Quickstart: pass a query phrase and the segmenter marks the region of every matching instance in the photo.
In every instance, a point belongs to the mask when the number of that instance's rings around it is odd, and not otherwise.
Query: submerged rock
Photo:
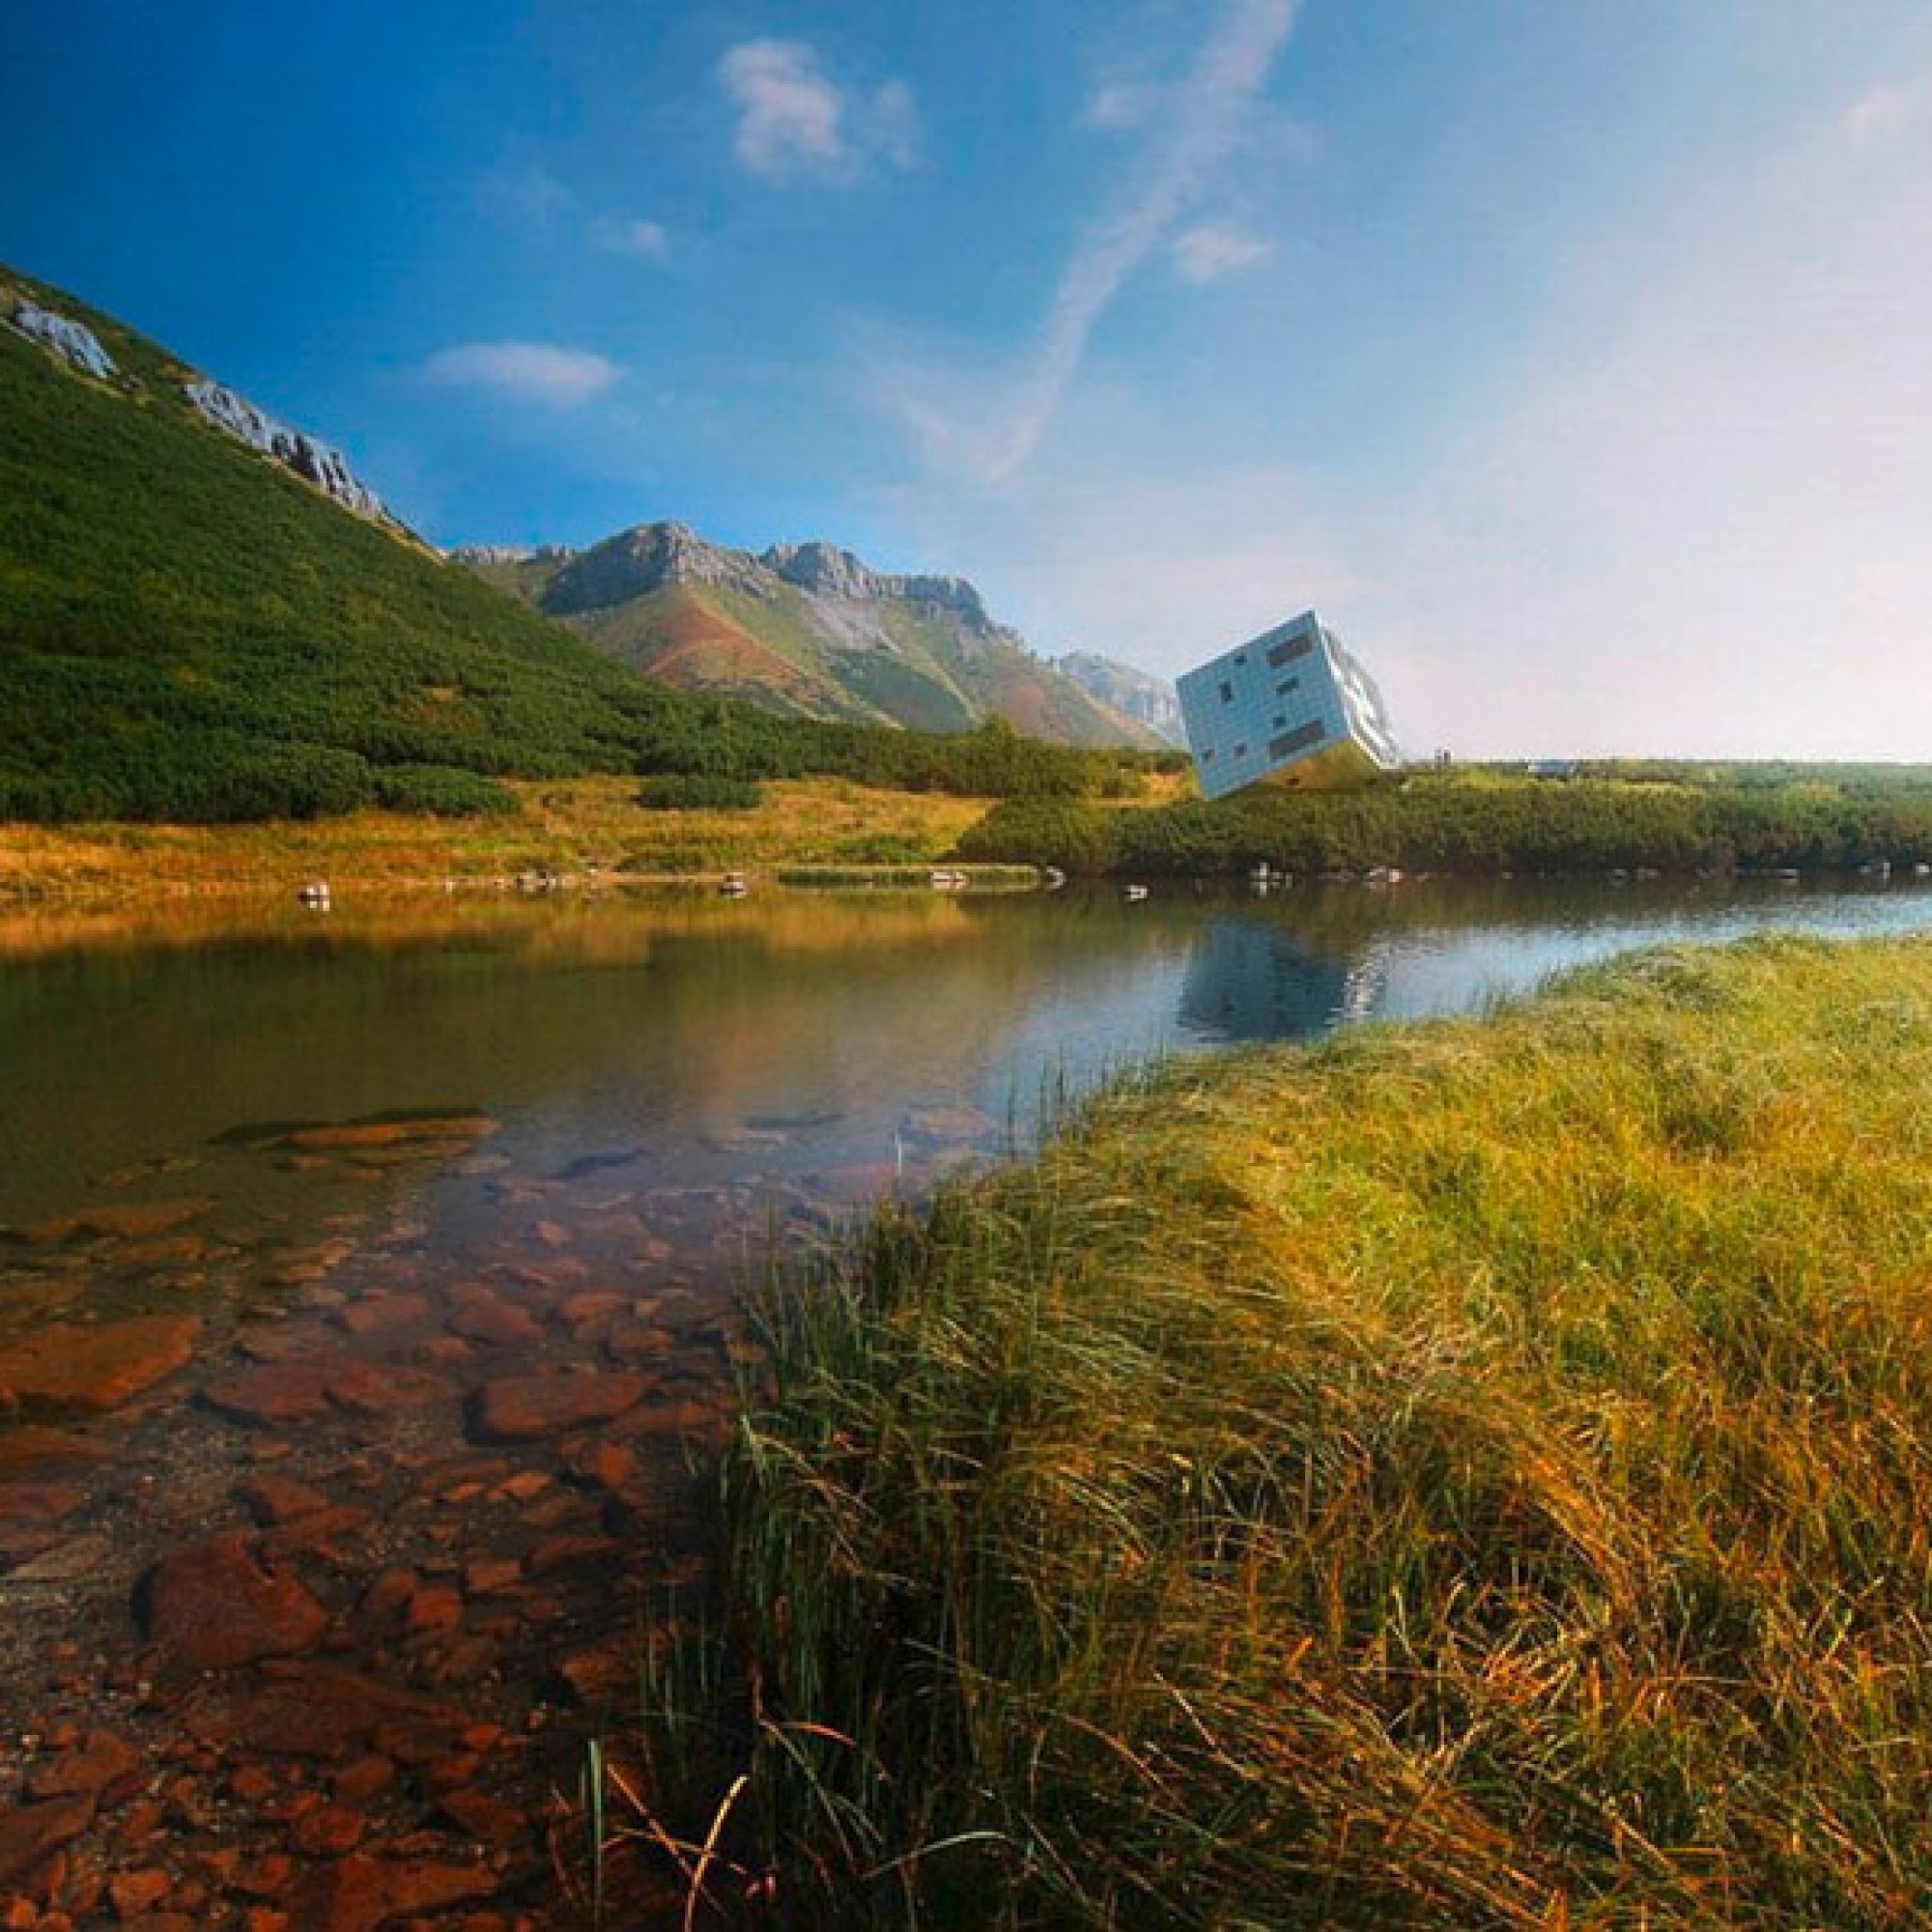
[[[31,1871],[62,1847],[79,1836],[93,1820],[95,1805],[92,1796],[82,1795],[32,1804],[0,1814],[0,1886],[4,1886]]]
[[[57,1246],[80,1238],[144,1239],[177,1230],[208,1213],[216,1205],[213,1197],[204,1196],[154,1202],[98,1205],[19,1229],[7,1231],[11,1238],[41,1246]]]
[[[256,1539],[230,1531],[163,1558],[144,1578],[144,1623],[175,1662],[192,1671],[229,1669],[267,1658],[298,1654],[318,1644],[328,1622],[324,1608],[295,1577],[264,1563]]]
[[[90,1410],[113,1408],[189,1362],[202,1325],[197,1316],[163,1315],[130,1319],[95,1327],[56,1322],[31,1337],[0,1341],[0,1391],[22,1403],[36,1402]]]
[[[639,1405],[651,1385],[645,1376],[624,1373],[581,1373],[548,1372],[486,1382],[477,1392],[471,1404],[472,1432],[483,1441],[523,1441],[611,1421]]]
[[[479,1140],[497,1132],[500,1123],[480,1112],[453,1112],[434,1115],[378,1116],[339,1122],[323,1122],[291,1128],[282,1138],[283,1144],[302,1151],[379,1149],[425,1143],[435,1144],[431,1151],[441,1151],[440,1143]]]
[[[486,1867],[458,1865],[420,1859],[378,1859],[357,1853],[308,1872],[291,1897],[290,1932],[371,1932],[395,1920],[494,1896],[499,1880]]]
[[[115,1733],[98,1729],[85,1735],[70,1747],[33,1766],[24,1781],[26,1798],[36,1802],[83,1796],[108,1805],[133,1793],[144,1780],[148,1765],[140,1750]]]

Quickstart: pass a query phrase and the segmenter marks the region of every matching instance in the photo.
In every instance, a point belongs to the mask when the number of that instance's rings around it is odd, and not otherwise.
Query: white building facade
[[[1311,611],[1203,665],[1177,680],[1182,715],[1203,795],[1213,800],[1263,781],[1300,789],[1345,789],[1365,784],[1397,765],[1399,757],[1379,694],[1366,670]]]

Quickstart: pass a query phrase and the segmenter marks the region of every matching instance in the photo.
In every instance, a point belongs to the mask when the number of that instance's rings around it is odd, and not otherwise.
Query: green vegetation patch
[[[701,1840],[725,1779],[748,1774],[713,1886],[773,1874],[800,1921],[849,1926],[1909,1928],[1932,1916],[1932,945],[1774,940],[1634,957],[1483,1021],[1358,1030],[1324,1046],[1170,1067],[1085,1109],[1037,1162],[946,1190],[926,1213],[885,1211],[822,1277],[769,1300],[762,1370],[730,1469],[730,1628],[752,1706],[686,1825]],[[657,1733],[666,1783],[691,1774],[695,1686]]]
[[[672,773],[647,779],[639,791],[638,802],[649,810],[713,810],[749,811],[757,810],[763,801],[763,792],[756,781],[721,774]]]
[[[1932,861],[1932,785],[1921,768],[1825,770],[1673,767],[1667,777],[1634,779],[1608,767],[1565,783],[1492,773],[1417,775],[1354,793],[1316,794],[1259,787],[1214,803],[1194,799],[1145,811],[1120,812],[1079,801],[1021,799],[1001,806],[960,842],[962,859],[1039,863],[1085,874],[1200,875],[1241,872],[1260,863],[1299,875],[1390,867],[1455,873],[1577,873],[1617,869],[1846,868],[1879,861],[1908,865]]]

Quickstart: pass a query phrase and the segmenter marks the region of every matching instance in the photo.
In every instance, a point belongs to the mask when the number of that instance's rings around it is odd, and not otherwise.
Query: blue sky
[[[1168,674],[1313,602],[1377,669],[1412,750],[1932,757],[1932,16],[1912,0],[1178,0],[667,5],[655,0],[342,0],[299,10],[231,0],[67,0],[0,21],[0,255],[127,318],[274,410],[339,441],[398,512],[438,541],[587,541],[636,522],[673,516],[731,543],[827,535],[888,566],[965,573],[1042,649],[1094,648]]]

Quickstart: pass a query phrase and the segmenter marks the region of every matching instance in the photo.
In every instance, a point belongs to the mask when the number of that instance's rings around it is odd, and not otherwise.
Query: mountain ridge
[[[758,553],[713,543],[683,523],[666,520],[637,525],[584,548],[459,545],[449,556],[572,627],[635,668],[685,690],[740,696],[785,713],[942,731],[964,729],[996,716],[1027,734],[1077,745],[1152,748],[1170,742],[1159,728],[1032,650],[1021,634],[992,618],[977,586],[958,575],[880,572],[846,548],[819,539],[775,543]],[[1122,689],[1147,674],[1113,666]]]

